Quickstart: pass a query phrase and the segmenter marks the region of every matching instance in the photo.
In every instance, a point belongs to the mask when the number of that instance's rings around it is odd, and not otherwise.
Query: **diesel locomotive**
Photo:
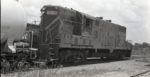
[[[102,17],[94,17],[84,13],[82,13],[73,9],[69,9],[64,7],[48,5],[45,5],[41,10],[42,15],[41,16],[41,22],[39,28],[39,59],[44,60],[48,58],[49,57],[62,63],[65,62],[84,62],[87,58],[92,57],[100,57],[101,59],[106,58],[118,58],[116,59],[130,58],[131,54],[132,47],[126,39],[126,27],[116,24],[112,23],[111,20],[105,20],[104,21]]]

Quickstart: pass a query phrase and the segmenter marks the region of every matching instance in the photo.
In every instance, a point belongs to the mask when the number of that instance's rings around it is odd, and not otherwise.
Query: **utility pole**
[[[32,22],[34,22],[35,25],[37,21],[36,20]]]
[[[31,22],[33,22],[33,24],[36,24],[40,21],[35,20]]]

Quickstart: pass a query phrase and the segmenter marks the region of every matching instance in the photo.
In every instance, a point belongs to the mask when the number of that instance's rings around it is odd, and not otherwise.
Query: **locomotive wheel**
[[[84,62],[83,57],[78,55],[76,55],[68,57],[68,62],[71,63],[79,64]]]
[[[122,60],[126,57],[125,56],[124,54],[120,54],[118,59],[121,60]]]
[[[28,70],[31,66],[29,63],[25,63],[24,68],[24,70]]]
[[[82,62],[81,58],[82,60],[81,56],[77,55],[75,57],[74,63],[77,64],[81,63]]]
[[[18,66],[17,66],[19,70],[25,70],[29,69],[31,65],[27,62],[25,61],[20,61],[19,63],[18,61]]]

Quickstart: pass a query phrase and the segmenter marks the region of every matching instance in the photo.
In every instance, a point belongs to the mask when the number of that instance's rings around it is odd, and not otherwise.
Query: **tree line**
[[[136,50],[145,48],[150,50],[150,43],[144,42],[142,43],[136,43],[133,45],[133,49]]]

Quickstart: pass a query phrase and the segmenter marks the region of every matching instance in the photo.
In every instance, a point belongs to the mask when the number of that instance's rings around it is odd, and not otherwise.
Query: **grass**
[[[40,69],[32,71],[26,72],[20,72],[8,74],[3,75],[5,74],[1,74],[1,77],[91,77],[91,76],[100,72],[101,72],[101,73],[105,71],[106,70],[100,70],[95,68],[88,70],[90,69],[84,69],[75,71],[73,70],[67,71],[63,69],[65,68],[58,68],[54,69]]]

